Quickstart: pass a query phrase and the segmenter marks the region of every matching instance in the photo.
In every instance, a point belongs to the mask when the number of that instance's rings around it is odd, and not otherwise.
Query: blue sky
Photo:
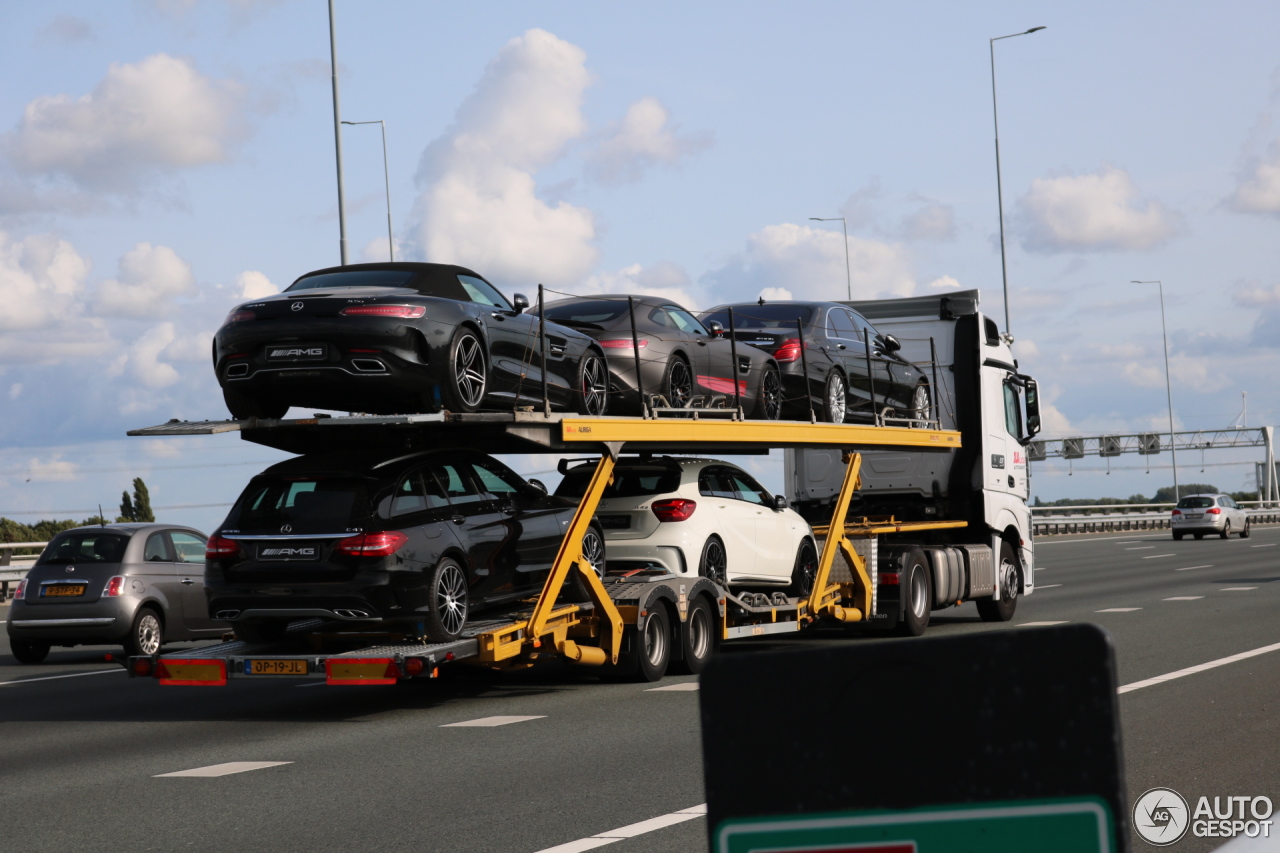
[[[1280,342],[1280,60],[1274,50],[1280,7],[1267,3],[644,3],[337,3],[343,118],[386,120],[397,257],[467,263],[510,291],[665,292],[696,307],[783,290],[799,298],[838,297],[846,287],[840,229],[808,217],[847,216],[857,297],[980,288],[985,311],[1002,316],[987,38],[1044,24],[1046,31],[997,43],[1012,325],[1017,355],[1046,391],[1050,435],[1139,431],[1167,424],[1155,286],[1130,286],[1130,279],[1164,280],[1179,427],[1228,426],[1248,391],[1251,424],[1273,423],[1280,404],[1275,380]],[[222,417],[224,410],[208,361],[209,337],[234,304],[339,260],[326,9],[319,0],[125,0],[0,5],[0,365],[0,514],[114,505],[132,475],[146,476],[161,506],[227,503],[271,452],[228,437],[151,442],[123,439],[124,430],[173,418]],[[387,238],[378,128],[344,129],[351,259],[385,258]],[[1040,468],[1034,491],[1043,497],[1150,492],[1167,481],[1123,458],[1112,475]],[[1199,469],[1181,475],[1242,489],[1252,477],[1248,464]],[[212,527],[220,508],[172,510],[170,518]],[[1250,454],[1207,459],[1245,464]]]

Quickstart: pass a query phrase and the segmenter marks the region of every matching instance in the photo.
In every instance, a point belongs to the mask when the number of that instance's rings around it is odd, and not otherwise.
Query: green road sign
[[[1114,853],[1112,819],[1104,800],[1093,798],[973,804],[896,812],[857,812],[725,820],[716,830],[716,853],[945,853],[1083,853]]]

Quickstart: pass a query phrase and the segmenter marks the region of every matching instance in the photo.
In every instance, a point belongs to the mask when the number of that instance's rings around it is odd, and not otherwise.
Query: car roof
[[[634,299],[637,305],[669,306],[684,308],[680,303],[672,299],[641,295],[629,294],[595,294],[580,296],[572,296],[547,302],[548,305],[564,303],[602,301]]]
[[[434,448],[429,450],[389,456],[385,452],[368,452],[354,451],[305,454],[272,465],[255,476],[266,476],[322,474],[340,474],[381,478],[406,466],[418,463],[431,456],[443,454],[454,456],[461,454],[476,456],[485,455],[467,448]]]
[[[467,275],[483,279],[485,277],[468,268],[457,265],[419,262],[380,262],[376,263],[351,264],[313,270],[299,276],[295,281],[308,277],[323,274],[368,270],[397,270],[440,275]]]
[[[125,523],[116,523],[83,525],[63,531],[59,533],[76,532],[104,529],[115,532],[131,535],[140,532],[161,529],[176,529],[197,530],[187,525],[155,522],[127,522]]]

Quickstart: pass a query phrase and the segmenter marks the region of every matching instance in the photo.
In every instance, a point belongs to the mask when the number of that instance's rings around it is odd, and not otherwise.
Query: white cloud
[[[21,394],[24,387],[22,383],[15,383],[11,385],[8,393],[9,399],[16,400]]]
[[[232,283],[236,297],[243,300],[251,300],[264,298],[279,293],[279,288],[270,281],[265,274],[258,271],[246,271],[237,275]]]
[[[1173,384],[1177,387],[1203,393],[1213,392],[1229,386],[1229,377],[1220,368],[1212,367],[1210,361],[1204,358],[1173,355],[1170,359],[1169,369]],[[1144,388],[1163,389],[1167,386],[1163,363],[1130,361],[1123,365],[1122,375],[1134,385]]]
[[[68,316],[76,312],[89,270],[89,264],[70,243],[50,235],[32,235],[15,241],[0,230],[0,303],[5,307],[0,313],[0,333],[38,329],[66,321]]]
[[[1144,199],[1127,173],[1115,167],[1107,166],[1094,173],[1035,179],[1028,193],[1018,203],[1018,226],[1022,233],[1022,246],[1029,251],[1041,252],[1142,250],[1154,247],[1167,239],[1177,230],[1179,218],[1157,201]]]
[[[1258,280],[1253,280],[1236,287],[1232,295],[1233,300],[1240,306],[1254,307],[1280,303],[1280,284],[1268,286],[1262,285]]]
[[[384,262],[393,259],[389,248],[391,244],[388,238],[383,235],[368,241],[361,250],[361,262],[366,263]],[[399,239],[394,242],[395,255],[404,260],[404,251]]]
[[[901,238],[909,241],[940,242],[953,240],[955,236],[955,215],[952,207],[938,202],[929,202],[926,206],[905,218],[900,227]]]
[[[138,244],[120,259],[117,279],[106,280],[98,287],[94,304],[95,312],[103,316],[138,318],[159,317],[169,312],[176,297],[195,294],[196,288],[190,266],[170,248],[143,242]]]
[[[47,463],[37,458],[30,459],[29,466],[30,480],[43,481],[68,481],[76,478],[77,467],[74,463],[61,459],[58,455],[54,455]]]
[[[712,143],[708,135],[688,137],[678,135],[669,124],[669,112],[656,97],[648,96],[633,103],[612,133],[590,157],[589,172],[600,184],[613,185],[638,181],[645,170],[657,165],[675,166],[682,159],[708,147]]]
[[[794,297],[791,291],[782,287],[767,287],[762,290],[759,296],[767,302],[776,301],[793,301]]]
[[[844,237],[841,231],[784,223],[765,227],[748,238],[746,251],[721,268],[707,274],[705,281],[717,300],[736,301],[756,298],[769,288],[784,288],[798,299],[817,300],[827,299],[842,300],[847,298],[848,280],[852,282],[853,299],[902,297],[913,294],[915,285],[909,253],[901,245],[850,236],[848,244],[850,274],[847,278]]]
[[[200,74],[188,61],[160,53],[133,64],[113,64],[92,93],[78,97],[64,94],[39,97],[27,104],[17,128],[0,138],[0,147],[14,166],[25,174],[64,177],[83,190],[127,194],[137,191],[146,176],[226,160],[228,146],[242,134],[240,109],[245,87],[228,80],[213,80]]]
[[[942,276],[928,283],[927,287],[931,289],[946,290],[961,289],[961,284],[953,277],[948,275]]]
[[[418,183],[425,188],[416,205],[416,254],[430,261],[461,263],[507,284],[542,281],[563,285],[581,281],[596,261],[594,220],[591,211],[562,202],[551,205],[537,197],[535,174],[561,156],[567,144],[584,133],[586,124],[580,108],[589,79],[583,50],[543,30],[533,29],[507,43],[489,64],[475,90],[458,109],[453,128],[426,148],[419,168]]]
[[[1246,173],[1231,199],[1231,207],[1241,212],[1280,216],[1280,138],[1271,143],[1265,156],[1253,163]]]
[[[145,387],[155,389],[172,385],[180,379],[179,373],[172,365],[159,360],[161,355],[176,340],[176,331],[173,323],[165,322],[154,326],[129,345],[127,352],[117,360],[111,371],[117,375],[127,369],[130,376]]]
[[[650,267],[634,264],[613,272],[603,272],[593,275],[579,287],[572,288],[572,292],[585,295],[596,294],[624,294],[665,298],[692,310],[699,308],[692,281],[684,269],[672,262],[661,262]],[[549,294],[548,301],[557,297]]]

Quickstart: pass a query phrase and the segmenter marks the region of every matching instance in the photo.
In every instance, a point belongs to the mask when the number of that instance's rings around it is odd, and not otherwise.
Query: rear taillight
[[[634,349],[632,339],[608,339],[599,341],[600,345],[604,348],[609,349]],[[641,349],[647,348],[648,340],[642,338],[635,341]]]
[[[686,520],[691,517],[695,510],[697,505],[695,501],[686,499],[665,499],[667,500],[656,501],[651,505],[651,509],[660,522],[678,522]]]
[[[238,543],[215,534],[207,542],[205,555],[207,559],[217,559],[237,556],[240,552],[240,548]]]
[[[408,536],[398,531],[361,534],[341,540],[336,547],[337,551],[347,555],[361,557],[383,557],[392,555],[408,542]]]
[[[1221,509],[1217,507],[1214,507],[1206,510],[1206,514],[1216,515],[1221,513]]]
[[[410,319],[422,318],[426,310],[425,306],[395,305],[386,305],[376,304],[351,306],[343,309],[340,314],[344,316],[371,316]]]
[[[27,585],[27,581],[25,578],[20,580],[13,596],[14,600],[23,600],[25,597],[25,590]]]
[[[125,579],[123,576],[113,576],[107,582],[102,593],[102,597],[116,597],[123,594]]]
[[[256,315],[254,311],[238,309],[231,312],[225,319],[224,324],[226,324],[256,319]]]
[[[1173,510],[1172,511],[1172,515],[1180,515],[1182,514],[1180,510],[1179,509],[1175,509]]]
[[[790,338],[783,341],[774,355],[775,360],[779,363],[797,361],[801,356],[801,341],[797,338]]]

